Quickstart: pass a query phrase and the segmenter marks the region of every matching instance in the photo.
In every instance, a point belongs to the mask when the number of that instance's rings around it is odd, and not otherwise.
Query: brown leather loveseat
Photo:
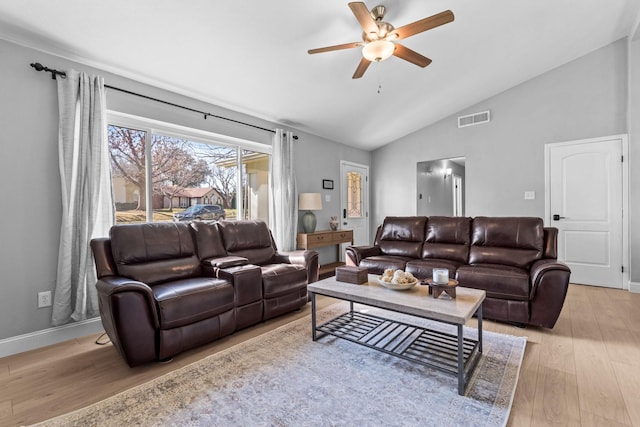
[[[307,303],[307,284],[318,280],[318,253],[314,251],[294,251],[290,253],[279,253],[266,224],[261,221],[224,221],[216,223],[196,222],[190,223],[153,223],[118,225],[111,227],[109,238],[96,238],[91,241],[98,277],[97,286],[101,318],[104,328],[113,344],[131,367],[156,360],[166,360],[179,353],[232,333],[236,330],[299,308]]]
[[[431,217],[415,216],[411,217],[387,217],[378,229],[373,247],[351,246],[346,249],[347,264],[364,267],[372,274],[381,274],[387,268],[400,269],[410,272],[420,279],[431,278],[433,268],[448,268],[450,277],[455,277],[461,286],[485,290],[487,294],[482,313],[485,318],[525,325],[526,324],[552,328],[555,324],[562,308],[569,284],[570,270],[566,265],[557,261],[557,229],[544,227],[542,219],[531,217]]]

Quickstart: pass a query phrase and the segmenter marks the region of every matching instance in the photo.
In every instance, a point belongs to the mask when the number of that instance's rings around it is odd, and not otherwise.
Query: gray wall
[[[365,165],[370,165],[371,153],[360,150],[341,144],[331,142],[316,136],[308,135],[297,142],[296,146],[299,150],[294,153],[297,159],[295,168],[298,192],[321,193],[323,207],[322,211],[313,211],[317,219],[316,231],[329,229],[329,222],[331,215],[340,217],[340,160],[344,160]],[[322,248],[318,248],[320,263],[324,264],[336,261],[336,245]],[[327,190],[322,188],[322,179],[334,180],[334,190]],[[299,219],[298,230],[302,229],[300,217]],[[330,201],[325,200],[328,194]]]
[[[322,190],[321,179],[332,179],[338,187],[340,180],[339,160],[371,165],[371,239],[376,227],[386,215],[410,215],[416,213],[416,166],[419,161],[466,156],[466,215],[544,215],[544,143],[626,133],[629,122],[631,164],[630,207],[632,265],[632,280],[640,282],[640,193],[634,184],[640,178],[632,160],[640,158],[640,145],[633,142],[634,135],[640,135],[640,42],[636,40],[628,46],[626,41],[619,41],[522,84],[370,153],[300,132],[295,151],[297,184],[299,192],[322,192],[325,209],[317,213],[319,228],[326,228],[330,215],[339,215],[339,191]],[[46,75],[34,71],[27,64],[37,61],[54,68],[73,68],[101,73],[109,84],[274,129],[274,124],[171,93],[4,41],[0,41],[0,119],[3,152],[0,158],[0,185],[3,213],[0,259],[1,294],[0,303],[0,340],[50,327],[50,309],[37,309],[36,292],[53,289],[56,267],[61,209],[57,153],[57,99],[55,83]],[[204,120],[197,115],[109,90],[108,108],[269,144],[272,134],[212,119]],[[491,109],[492,121],[487,124],[457,129],[456,116]],[[321,251],[321,262],[331,262],[334,248]],[[536,191],[536,200],[527,201],[523,199],[524,191]],[[326,193],[331,195],[331,202],[324,201]]]
[[[378,149],[373,154],[372,166],[374,227],[388,215],[410,215],[416,212],[416,180],[414,176],[417,162],[434,159],[466,156],[466,215],[525,215],[544,216],[544,144],[549,143],[626,133],[625,121],[627,96],[627,47],[624,39],[557,68],[475,105],[441,121]],[[491,123],[457,129],[457,116],[485,110],[491,110]],[[536,191],[535,200],[524,200],[524,191]]]
[[[50,328],[51,308],[37,309],[37,291],[54,290],[61,216],[61,202],[57,150],[57,98],[56,85],[49,74],[39,73],[28,66],[33,62],[40,62],[52,68],[63,69],[70,67],[103,75],[107,84],[272,129],[281,126],[172,93],[8,42],[0,40],[0,124],[3,152],[0,158],[0,189],[3,217],[1,233],[0,260],[1,295],[0,300],[0,340]],[[300,162],[296,170],[299,191],[320,191],[322,178],[339,181],[339,160],[370,164],[370,153],[300,132],[295,132],[299,137],[294,154]],[[211,118],[204,120],[200,115],[110,90],[107,94],[107,105],[109,109],[269,144],[272,137],[271,133]],[[331,203],[325,203],[323,211],[318,212],[319,224],[328,224],[329,216],[339,214],[339,198],[335,194]]]

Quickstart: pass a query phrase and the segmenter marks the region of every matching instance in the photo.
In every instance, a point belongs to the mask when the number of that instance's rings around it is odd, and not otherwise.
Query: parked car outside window
[[[182,221],[205,220],[224,220],[226,216],[224,209],[220,206],[214,205],[197,204],[189,207],[182,212],[173,214],[174,221]]]

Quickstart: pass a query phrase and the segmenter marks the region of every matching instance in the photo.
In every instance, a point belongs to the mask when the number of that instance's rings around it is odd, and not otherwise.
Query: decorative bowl
[[[400,284],[389,282],[385,282],[381,280],[381,276],[380,275],[377,279],[380,284],[385,287],[389,289],[396,290],[406,290],[411,288],[415,286],[419,281],[418,279],[414,279],[414,281],[412,282]]]

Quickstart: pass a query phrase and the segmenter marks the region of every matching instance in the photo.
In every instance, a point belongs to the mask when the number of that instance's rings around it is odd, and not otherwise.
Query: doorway
[[[465,157],[458,157],[421,162],[417,162],[417,215],[424,216],[465,216]]]
[[[627,136],[606,137],[545,145],[545,181],[546,189],[545,212],[547,224],[558,229],[558,259],[566,263],[571,269],[571,282],[575,283],[617,288],[623,288],[628,279],[628,271],[625,267],[628,256],[628,229],[623,216],[627,202],[625,188],[628,181],[628,170],[624,161],[627,150]]]

